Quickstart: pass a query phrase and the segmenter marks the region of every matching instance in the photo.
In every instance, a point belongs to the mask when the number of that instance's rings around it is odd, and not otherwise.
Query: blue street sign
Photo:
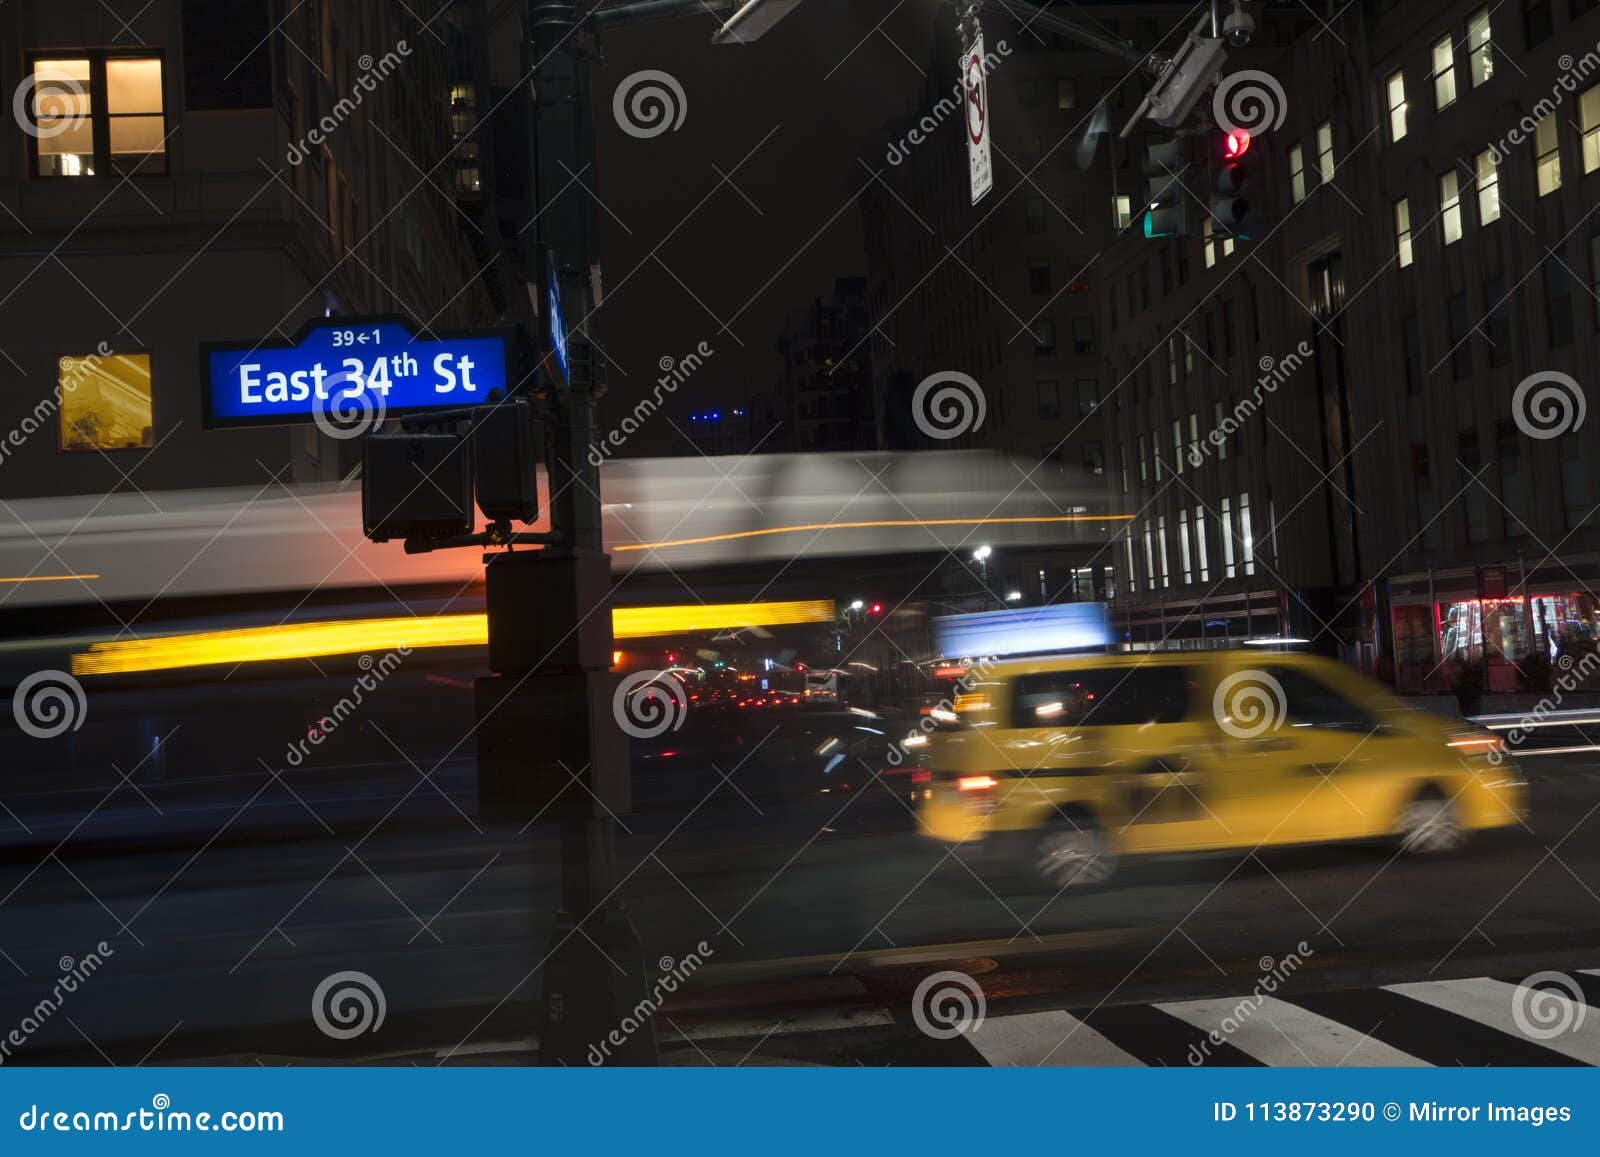
[[[339,317],[317,320],[304,328],[293,343],[241,342],[202,345],[203,424],[206,429],[306,423],[357,412],[376,418],[436,409],[464,408],[483,403],[492,391],[505,392],[511,379],[510,356],[512,345],[506,332],[435,333],[425,338],[416,336],[404,319]]]
[[[568,338],[565,320],[561,305],[558,274],[552,261],[547,272],[547,292],[549,307],[549,325],[551,346],[560,371],[563,386],[570,381],[568,355]]]

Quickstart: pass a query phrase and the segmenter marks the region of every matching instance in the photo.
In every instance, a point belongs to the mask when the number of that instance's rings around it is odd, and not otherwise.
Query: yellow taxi
[[[955,725],[932,734],[924,759],[932,776],[917,813],[923,833],[950,844],[986,841],[1007,845],[1042,882],[1056,888],[1101,884],[1111,877],[1124,856],[1391,838],[1408,854],[1435,855],[1460,849],[1473,831],[1517,824],[1524,816],[1526,783],[1495,735],[1405,706],[1383,687],[1335,661],[1304,653],[1239,651],[1083,654],[981,667],[944,717]]]

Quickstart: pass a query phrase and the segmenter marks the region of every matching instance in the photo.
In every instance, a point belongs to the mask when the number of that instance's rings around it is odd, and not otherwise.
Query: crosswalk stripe
[[[1562,994],[1547,990],[1539,993],[1540,999],[1557,1002],[1558,1023],[1573,1026],[1550,1037],[1533,1036],[1518,1024],[1514,1009],[1518,1007],[1518,985],[1484,977],[1463,980],[1415,982],[1386,986],[1387,990],[1469,1019],[1589,1065],[1600,1065],[1600,1016],[1584,1004],[1571,1001]],[[1542,1019],[1531,1018],[1535,1027],[1543,1024]]]
[[[1241,1005],[1253,1006],[1255,997],[1210,999],[1158,1004],[1154,1006],[1206,1032],[1219,1032],[1229,1043],[1267,1065],[1283,1067],[1340,1066],[1429,1067],[1427,1062],[1375,1039],[1347,1025],[1272,996],[1262,996],[1260,1006],[1241,1016]],[[1220,1027],[1231,1018],[1238,1026],[1225,1034]]]
[[[981,1026],[967,1034],[967,1039],[993,1067],[1022,1066],[1074,1067],[1083,1066],[1118,1067],[1144,1067],[1139,1059],[1117,1046],[1085,1022],[1065,1011],[1049,1011],[987,1018]]]

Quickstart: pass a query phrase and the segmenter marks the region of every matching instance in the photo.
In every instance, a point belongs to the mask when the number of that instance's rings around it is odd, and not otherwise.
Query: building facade
[[[1593,2],[1381,3],[1371,0],[1304,28],[1263,67],[1283,88],[1283,121],[1252,141],[1252,238],[1126,239],[1107,256],[1116,286],[1101,313],[1112,351],[1106,370],[1104,433],[1115,450],[1107,483],[1138,512],[1119,548],[1121,622],[1138,645],[1198,645],[1262,634],[1304,637],[1412,690],[1538,688],[1554,658],[1596,635],[1595,425],[1581,421],[1600,351],[1600,200],[1600,17]]]
[[[463,327],[495,320],[466,232],[472,227],[452,201],[461,171],[450,163],[449,35],[443,15],[426,22],[403,4],[318,0],[288,9],[259,0],[219,5],[156,0],[127,22],[95,0],[23,0],[0,7],[0,38],[14,50],[0,61],[0,87],[16,96],[0,160],[0,419],[6,431],[0,495],[11,498],[339,479],[356,464],[356,443],[331,440],[313,428],[203,431],[198,346],[209,341],[289,341],[307,321],[345,314],[399,314],[421,330]]]

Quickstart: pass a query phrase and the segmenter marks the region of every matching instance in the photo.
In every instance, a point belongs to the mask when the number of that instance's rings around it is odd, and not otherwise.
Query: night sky
[[[662,356],[680,357],[705,339],[717,352],[672,401],[665,412],[684,429],[689,411],[742,400],[746,393],[772,388],[782,368],[774,344],[787,312],[829,292],[834,277],[866,273],[857,196],[875,169],[884,167],[886,121],[920,105],[936,20],[950,20],[952,8],[939,0],[906,0],[898,6],[849,0],[808,0],[757,43],[713,48],[709,39],[718,21],[709,15],[609,32],[604,39],[605,65],[594,73],[602,247],[607,297],[599,335],[613,361],[602,421],[607,425],[653,388]],[[623,134],[612,114],[612,96],[623,79],[641,69],[665,70],[683,86],[688,111],[680,128],[648,140]],[[628,453],[686,452],[688,446],[669,423],[648,421]]]

